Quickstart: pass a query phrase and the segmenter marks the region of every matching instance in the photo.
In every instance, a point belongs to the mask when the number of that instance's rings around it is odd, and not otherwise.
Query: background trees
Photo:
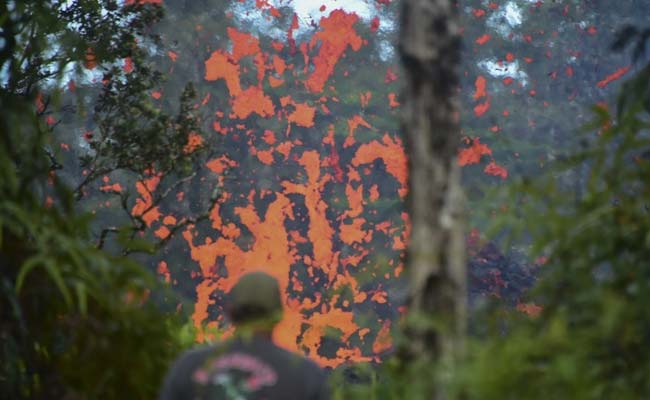
[[[89,139],[93,156],[86,178],[89,182],[97,178],[93,171],[98,162],[120,163],[113,151],[125,145],[132,151],[125,162],[132,166],[151,156],[152,146],[134,147],[134,141],[153,133],[133,125],[152,117],[142,94],[152,77],[146,66],[136,66],[142,59],[142,50],[135,43],[147,39],[147,28],[162,16],[156,6],[120,5],[116,2],[74,2],[36,1],[32,2],[4,2],[0,7],[2,31],[0,107],[3,111],[0,121],[0,243],[1,282],[0,333],[2,338],[0,388],[1,398],[100,398],[115,399],[127,393],[133,398],[154,398],[168,363],[180,347],[180,324],[172,317],[166,316],[146,297],[160,285],[153,276],[132,260],[101,251],[93,243],[89,234],[90,214],[81,211],[75,201],[74,187],[66,181],[54,128],[59,122],[57,112],[69,112],[61,84],[70,79],[89,79],[87,70],[98,71],[104,85],[96,110],[98,114],[111,119],[105,126],[100,140]],[[141,249],[128,233],[119,237],[119,246],[124,249]],[[130,58],[135,65],[129,73],[114,65]],[[158,127],[168,127],[169,118],[157,113]],[[172,125],[169,129],[182,134],[186,123],[181,119],[179,128]],[[82,96],[76,104],[82,115],[85,100]],[[110,141],[114,146],[102,148],[101,141]]]
[[[648,130],[650,65],[642,64],[638,73],[623,85],[615,111],[610,112],[603,104],[595,106],[593,120],[580,135],[581,149],[567,152],[544,177],[530,181],[521,180],[510,189],[508,200],[516,203],[521,216],[503,221],[508,227],[523,224],[535,243],[534,251],[548,259],[538,288],[533,292],[545,308],[534,318],[508,320],[505,335],[492,331],[488,340],[476,343],[462,383],[463,390],[471,394],[470,398],[580,398],[587,399],[610,398],[632,399],[647,396],[650,390],[647,380],[649,356],[642,345],[648,338],[650,316],[646,310],[648,278],[647,264],[648,238]],[[637,28],[623,29],[614,47],[619,49],[631,41],[636,49],[645,46],[646,40]],[[582,168],[586,182],[578,193],[573,186],[557,181],[557,175]]]
[[[530,256],[544,259],[539,285],[521,301],[530,307],[518,307],[523,313],[510,313],[492,309],[472,314],[478,328],[468,340],[469,345],[462,361],[453,369],[442,360],[430,362],[425,355],[408,361],[389,359],[383,364],[381,378],[344,386],[339,391],[339,398],[356,395],[362,398],[395,398],[407,392],[410,398],[430,398],[442,391],[450,398],[503,399],[571,398],[590,399],[614,398],[633,399],[647,396],[649,389],[646,378],[649,357],[641,344],[647,340],[649,315],[646,311],[648,207],[648,160],[649,66],[642,62],[636,74],[623,84],[615,112],[610,112],[603,103],[593,107],[593,120],[577,133],[581,147],[566,150],[538,177],[516,177],[509,188],[490,200],[512,203],[517,212],[497,220],[494,229],[506,227],[515,232],[524,232],[533,244]],[[632,48],[644,48],[643,29],[629,27],[622,30],[613,47],[619,49],[633,43]],[[575,184],[557,177],[581,170],[586,182],[577,191]],[[433,328],[441,328],[432,311],[427,320]],[[435,388],[427,385],[436,376],[451,377],[451,380],[439,379]]]

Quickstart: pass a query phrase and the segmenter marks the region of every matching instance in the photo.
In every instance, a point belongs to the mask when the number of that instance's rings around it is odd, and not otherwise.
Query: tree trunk
[[[402,357],[425,357],[430,360],[452,366],[461,349],[465,330],[466,306],[466,268],[463,214],[464,198],[460,184],[460,171],[456,158],[460,137],[457,94],[461,39],[457,3],[451,0],[403,0],[399,49],[406,77],[402,126],[409,163],[409,193],[408,206],[412,228],[407,254],[407,266],[410,288],[406,334],[408,341]],[[439,391],[433,395],[438,399],[445,396]],[[417,323],[425,318],[436,323]]]

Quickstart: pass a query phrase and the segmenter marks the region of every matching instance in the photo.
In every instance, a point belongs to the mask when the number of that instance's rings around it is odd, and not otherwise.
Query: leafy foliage
[[[112,256],[95,248],[90,242],[89,231],[90,215],[78,212],[72,191],[55,173],[60,166],[51,147],[51,109],[60,97],[57,83],[75,67],[80,74],[82,64],[109,65],[122,58],[133,56],[134,42],[161,15],[159,7],[148,5],[121,6],[117,1],[32,1],[28,2],[5,2],[0,5],[3,43],[0,53],[0,66],[7,72],[0,90],[0,107],[4,111],[0,123],[0,249],[1,281],[0,334],[2,338],[0,380],[1,398],[108,398],[154,398],[167,364],[178,351],[183,334],[177,319],[164,316],[154,304],[147,300],[149,291],[158,287],[157,280],[138,264],[126,258]],[[109,86],[114,96],[121,95],[120,90],[129,90],[133,99],[143,98],[138,87],[117,88]],[[121,109],[111,116],[116,121],[126,121],[128,109]],[[119,126],[137,136],[140,131],[133,126]],[[142,108],[142,103],[133,101],[124,104]],[[127,236],[123,245],[132,246]]]
[[[594,107],[595,119],[584,130],[581,149],[558,162],[553,173],[532,181],[521,180],[510,189],[510,199],[516,199],[520,217],[505,221],[506,225],[521,226],[533,239],[533,251],[548,258],[545,273],[534,295],[543,300],[544,308],[537,319],[515,318],[507,322],[505,335],[496,334],[487,342],[476,343],[470,352],[474,354],[461,380],[470,398],[490,399],[517,398],[570,398],[587,399],[606,398],[629,399],[646,398],[650,392],[648,381],[650,355],[644,345],[650,333],[650,320],[647,309],[649,299],[650,277],[646,267],[649,255],[649,194],[650,164],[647,156],[650,144],[647,104],[648,66],[624,85],[618,102],[617,117],[613,117],[604,105]],[[578,169],[586,178],[580,191],[562,184],[558,176]]]
[[[650,124],[645,106],[649,80],[646,66],[622,86],[616,117],[602,104],[594,106],[594,120],[583,129],[579,139],[582,147],[555,161],[545,174],[535,178],[519,177],[493,201],[511,205],[514,211],[497,219],[493,228],[500,230],[507,227],[512,234],[526,233],[523,241],[531,243],[530,254],[539,256],[541,276],[536,287],[527,297],[544,306],[531,312],[520,313],[501,308],[488,308],[474,321],[479,335],[468,340],[466,359],[455,365],[446,365],[423,359],[401,364],[391,357],[379,368],[358,368],[335,373],[335,398],[429,398],[434,391],[446,392],[448,398],[477,399],[546,399],[553,398],[600,399],[605,398],[628,399],[646,398],[650,392],[648,380],[650,353],[645,345],[650,334],[650,316],[647,310],[650,293],[650,274],[646,267],[650,249],[650,193],[647,188],[650,177]],[[487,246],[474,261],[499,259],[497,251]],[[407,315],[417,323],[437,324],[430,316]],[[530,286],[530,277],[514,276],[507,280],[519,285]],[[568,173],[572,177],[582,177],[578,186],[564,178]],[[505,292],[506,298],[513,298],[512,294]],[[514,299],[522,300],[517,293]]]

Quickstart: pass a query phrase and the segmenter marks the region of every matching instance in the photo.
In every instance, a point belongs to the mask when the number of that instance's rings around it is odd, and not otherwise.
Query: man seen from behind
[[[329,398],[325,374],[317,365],[303,357],[294,354],[276,346],[271,339],[273,328],[282,318],[282,303],[277,281],[266,273],[254,272],[243,276],[229,293],[227,311],[231,321],[235,326],[234,338],[218,345],[201,348],[187,352],[176,361],[167,375],[159,400],[220,400],[224,399],[251,400],[301,399],[310,400],[324,400]]]

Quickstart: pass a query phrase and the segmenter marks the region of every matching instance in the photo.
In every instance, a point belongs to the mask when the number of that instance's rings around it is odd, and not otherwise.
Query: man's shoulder
[[[189,349],[183,352],[177,359],[176,364],[182,365],[184,369],[191,369],[201,364],[207,360],[225,351],[223,344],[204,344]]]
[[[209,355],[215,352],[220,346],[213,344],[205,345],[199,345],[194,347],[187,350],[182,354],[181,358],[201,358]]]
[[[305,356],[274,345],[278,354],[282,354],[286,367],[294,367],[300,374],[310,375],[318,377],[324,377],[325,373],[314,361]]]
[[[160,397],[161,400],[176,400],[184,397],[186,393],[191,393],[193,389],[192,380],[192,376],[195,370],[203,364],[210,354],[215,353],[216,346],[209,346],[203,345],[185,351],[175,361],[168,372]]]
[[[288,350],[275,344],[271,341],[258,341],[248,342],[235,339],[225,341],[220,343],[198,346],[185,351],[179,358],[179,362],[185,361],[190,363],[197,362],[201,362],[207,359],[218,357],[231,352],[236,352],[240,351],[249,352],[260,356],[264,355],[268,357],[274,358],[281,363],[285,363],[289,366],[294,365],[307,371],[320,373],[324,371],[313,361],[307,357]]]
[[[304,391],[305,398],[314,399],[329,399],[329,390],[327,382],[327,373],[313,361],[305,356],[294,353],[285,349],[280,348],[287,358],[285,365],[284,372],[286,377],[295,382],[300,381]]]

